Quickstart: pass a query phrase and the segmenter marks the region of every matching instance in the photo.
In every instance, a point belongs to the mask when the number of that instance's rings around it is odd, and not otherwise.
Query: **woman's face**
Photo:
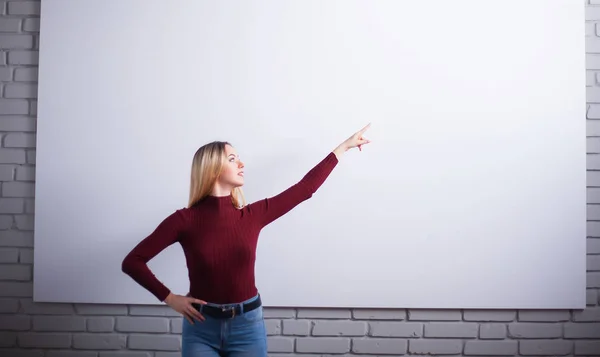
[[[241,187],[244,183],[243,170],[244,166],[243,162],[240,161],[239,156],[233,147],[229,145],[226,145],[226,160],[224,165],[222,171],[221,175],[219,179],[221,184],[233,187]]]

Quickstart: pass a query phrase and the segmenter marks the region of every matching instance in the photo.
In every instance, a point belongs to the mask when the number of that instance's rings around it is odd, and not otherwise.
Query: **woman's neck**
[[[215,185],[215,186],[211,192],[210,194],[211,196],[220,197],[230,196],[232,193],[232,189],[230,188],[222,187],[218,185]]]

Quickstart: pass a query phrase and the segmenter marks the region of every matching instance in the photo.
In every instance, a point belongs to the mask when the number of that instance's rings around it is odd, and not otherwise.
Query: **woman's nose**
[[[238,164],[239,167],[242,168],[245,166],[243,162],[240,160]]]

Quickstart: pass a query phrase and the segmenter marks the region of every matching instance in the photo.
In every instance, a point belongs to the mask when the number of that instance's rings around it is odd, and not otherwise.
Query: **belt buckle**
[[[222,308],[222,312],[224,312],[228,310],[231,310],[231,315],[230,319],[231,318],[235,317],[235,310],[236,312],[235,306],[231,306],[227,307],[223,306]]]

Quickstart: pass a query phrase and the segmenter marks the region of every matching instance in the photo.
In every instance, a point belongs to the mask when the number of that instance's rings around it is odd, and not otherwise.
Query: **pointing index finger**
[[[371,123],[368,124],[358,132],[361,134],[363,133],[367,130],[368,130],[371,125]]]

